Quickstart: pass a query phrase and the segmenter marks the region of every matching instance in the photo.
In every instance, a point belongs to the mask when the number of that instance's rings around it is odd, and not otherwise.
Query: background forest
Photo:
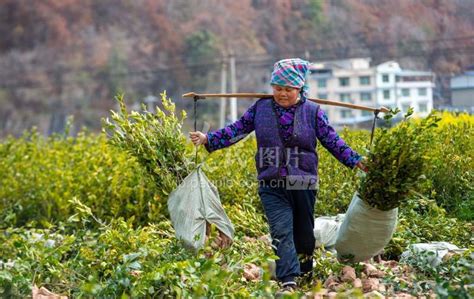
[[[392,59],[399,61],[403,66],[431,70],[436,73],[435,105],[445,104],[449,96],[447,86],[449,77],[472,65],[474,49],[474,1],[464,0],[403,0],[399,1],[379,0],[293,0],[196,0],[192,1],[184,0],[102,0],[68,0],[56,1],[2,0],[0,6],[0,136],[11,134],[18,136],[25,129],[38,125],[39,133],[46,134],[63,131],[68,115],[75,115],[74,129],[76,133],[83,125],[97,131],[100,127],[100,118],[116,107],[112,97],[119,91],[125,91],[128,97],[139,103],[148,95],[156,95],[165,90],[177,104],[178,109],[190,108],[190,103],[181,99],[181,93],[192,91],[219,92],[221,60],[227,55],[236,55],[237,91],[265,92],[272,64],[278,59],[299,56],[311,61],[355,57],[371,57],[374,64]],[[204,103],[202,117],[212,125],[217,125],[216,104]],[[249,104],[241,102],[241,110]]]

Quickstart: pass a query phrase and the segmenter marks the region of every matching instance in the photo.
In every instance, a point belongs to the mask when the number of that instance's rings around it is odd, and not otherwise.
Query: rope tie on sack
[[[198,131],[197,130],[197,101],[199,100],[199,96],[194,96],[194,132]],[[195,163],[197,166],[198,158],[198,146],[195,146]]]
[[[370,143],[369,147],[371,147],[373,140],[376,123],[376,120],[379,118],[378,115],[380,112],[380,111],[381,110],[377,109],[375,110],[374,111],[374,117],[372,125],[370,141]]]

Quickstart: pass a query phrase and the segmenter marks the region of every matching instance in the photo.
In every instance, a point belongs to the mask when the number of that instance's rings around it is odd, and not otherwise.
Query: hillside
[[[113,97],[120,89],[136,100],[165,89],[184,108],[179,95],[190,90],[219,91],[220,62],[223,52],[232,50],[236,56],[238,89],[242,91],[259,91],[265,86],[272,63],[281,57],[300,56],[310,60],[370,56],[374,63],[396,58],[403,66],[435,70],[439,86],[446,86],[446,78],[474,63],[474,20],[471,13],[474,9],[474,2],[469,0],[431,1],[348,0],[343,1],[302,0],[184,1],[144,0],[138,1],[116,0],[92,1],[53,1],[3,0],[0,9],[0,134],[19,134],[24,129],[36,124],[45,135],[63,129],[66,115],[73,114],[78,128],[84,126],[97,130],[100,126],[98,119],[113,107]],[[214,106],[210,105],[204,109],[212,111]],[[213,122],[211,111],[208,121]]]

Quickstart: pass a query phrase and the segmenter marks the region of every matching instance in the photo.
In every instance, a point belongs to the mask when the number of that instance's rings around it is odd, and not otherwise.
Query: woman
[[[262,98],[252,105],[239,120],[221,129],[204,134],[198,131],[189,133],[192,141],[196,145],[204,145],[209,152],[224,148],[236,143],[255,129],[258,150],[256,156],[256,162],[259,184],[259,194],[269,224],[275,252],[279,258],[276,262],[276,276],[281,281],[284,291],[294,291],[297,286],[295,278],[305,274],[311,275],[313,262],[312,257],[315,246],[315,240],[313,235],[314,221],[314,209],[318,178],[318,157],[316,151],[317,139],[342,163],[351,168],[357,167],[365,171],[365,167],[361,162],[361,156],[349,147],[329,124],[326,115],[319,105],[307,100],[307,92],[308,88],[306,80],[309,69],[309,62],[298,59],[285,59],[275,63],[270,83],[273,89],[273,98]]]

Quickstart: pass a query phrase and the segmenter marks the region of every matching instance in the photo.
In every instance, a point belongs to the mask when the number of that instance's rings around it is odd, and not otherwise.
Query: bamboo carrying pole
[[[266,98],[273,97],[273,94],[255,93],[236,93],[214,94],[199,94],[192,92],[190,92],[182,95],[183,98],[203,99],[210,98],[227,98],[225,97],[234,98]],[[386,113],[390,111],[387,107],[374,108],[366,106],[329,100],[308,98],[308,100],[315,102],[319,104],[336,106],[368,111],[377,112],[381,112]]]

